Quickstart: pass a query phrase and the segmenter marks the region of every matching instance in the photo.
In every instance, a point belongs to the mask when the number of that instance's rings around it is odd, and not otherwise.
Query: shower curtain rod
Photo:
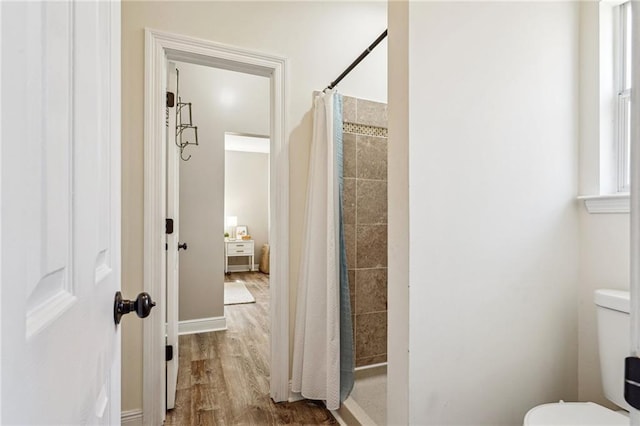
[[[383,33],[364,51],[363,51],[350,66],[323,90],[331,90],[363,60],[383,39],[387,37],[387,29],[385,29]]]

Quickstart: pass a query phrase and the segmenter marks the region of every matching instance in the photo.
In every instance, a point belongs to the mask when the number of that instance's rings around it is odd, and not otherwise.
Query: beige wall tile
[[[355,314],[352,314],[352,330],[354,338],[354,353],[355,351],[356,331],[356,323],[357,319]]]
[[[356,179],[350,178],[344,178],[343,199],[343,222],[346,224],[356,224]]]
[[[387,104],[376,102],[361,99],[357,99],[356,113],[357,111],[356,122],[360,124],[386,128],[388,120],[387,115]]]
[[[356,273],[356,314],[360,314],[385,311],[387,310],[387,268],[377,268],[375,269],[359,269]]]
[[[343,98],[343,122],[356,123],[356,98],[345,96]]]
[[[373,313],[356,315],[356,359],[384,354],[387,352],[387,312]]]
[[[387,354],[380,354],[382,355],[378,355],[371,357],[356,358],[356,367],[358,367],[377,364],[387,362]]]
[[[343,176],[346,178],[356,178],[356,135],[352,133],[343,133]]]
[[[372,179],[387,180],[387,138],[357,135],[356,162],[356,174],[357,178]]]
[[[356,234],[355,225],[351,224],[344,224],[345,241],[347,258],[347,265],[348,269],[355,269],[356,265]]]
[[[387,181],[362,180],[357,179],[357,199],[356,203],[357,219],[357,224],[387,224]]]
[[[355,313],[356,295],[356,270],[349,270],[348,273],[350,298],[351,312],[353,314]]]
[[[347,248],[349,260],[355,260],[357,264],[350,263],[348,267],[360,269],[349,270],[351,306],[353,316],[354,337],[356,348],[356,366],[362,366],[386,362],[386,350],[387,328],[386,320],[387,298],[387,229],[385,225],[387,221],[387,138],[350,133],[343,133],[344,174],[345,180],[343,197],[344,207],[343,216],[346,237],[347,225],[355,231],[355,247]],[[386,128],[386,105],[368,101],[345,97],[343,107],[343,118],[345,122]],[[363,132],[371,128],[363,128]],[[355,223],[360,226],[351,227]],[[351,234],[348,238],[351,242]]]
[[[356,248],[356,262],[357,268],[374,268],[387,266],[387,225],[357,225]]]

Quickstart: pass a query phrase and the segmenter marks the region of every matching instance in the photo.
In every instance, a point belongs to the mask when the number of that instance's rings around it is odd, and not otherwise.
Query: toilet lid
[[[606,408],[592,402],[580,403],[564,403],[559,403],[545,404],[532,408],[526,415],[524,421],[524,426],[541,426],[582,425],[615,426],[620,425],[629,426],[629,418],[625,415]]]

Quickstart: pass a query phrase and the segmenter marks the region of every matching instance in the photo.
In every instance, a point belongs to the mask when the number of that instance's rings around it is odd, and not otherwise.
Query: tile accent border
[[[387,138],[388,132],[387,128],[378,127],[367,125],[345,122],[343,124],[343,133],[351,133],[368,136],[383,137]]]

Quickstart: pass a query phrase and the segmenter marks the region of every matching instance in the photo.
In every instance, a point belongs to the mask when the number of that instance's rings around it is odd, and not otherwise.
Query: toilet
[[[524,426],[599,425],[629,425],[629,418],[627,412],[630,408],[624,399],[623,393],[624,373],[624,359],[628,356],[629,350],[630,322],[630,295],[629,291],[609,290],[596,290],[594,299],[597,313],[598,333],[598,341],[601,371],[604,393],[607,398],[619,407],[622,411],[615,411],[591,402],[561,402],[539,405],[528,411],[524,419]]]

